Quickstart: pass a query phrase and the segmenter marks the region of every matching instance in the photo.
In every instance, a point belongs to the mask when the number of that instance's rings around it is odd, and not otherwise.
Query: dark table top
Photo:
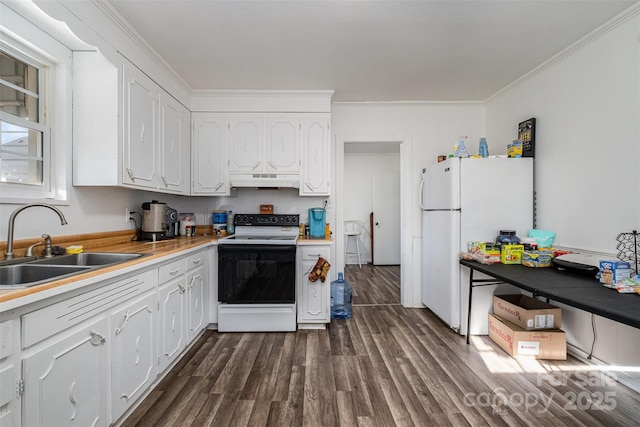
[[[474,261],[460,260],[460,264],[510,284],[537,295],[605,317],[640,329],[640,294],[620,294],[615,290],[604,287],[597,279],[551,268],[534,268],[517,265],[491,264],[487,265],[478,263]]]

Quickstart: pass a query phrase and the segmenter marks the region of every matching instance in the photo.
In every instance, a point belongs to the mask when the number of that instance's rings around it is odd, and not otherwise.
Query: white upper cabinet
[[[238,172],[263,172],[265,169],[265,164],[263,156],[264,134],[264,119],[257,117],[232,117],[229,122],[230,135],[229,148],[229,170],[231,173]]]
[[[229,173],[262,173],[297,174],[300,170],[300,118],[293,116],[269,115],[263,114],[262,116],[242,117],[233,116],[229,118],[230,140]]]
[[[118,67],[112,64],[98,52],[77,51],[74,56],[73,129],[73,184],[80,186],[118,186],[177,194],[189,194],[190,159],[190,115],[188,110],[168,94],[145,74],[123,57]]]
[[[267,172],[290,173],[299,173],[300,169],[300,119],[293,117],[280,117],[266,119],[265,139],[265,168]]]
[[[162,126],[160,134],[160,157],[159,180],[158,186],[166,191],[182,194],[189,194],[190,171],[190,113],[186,108],[171,96],[161,92],[160,97],[160,122]]]
[[[192,120],[193,124],[192,135],[192,179],[191,194],[196,195],[230,195],[230,190],[228,178],[228,157],[227,153],[228,139],[228,119],[226,118],[206,113],[194,113]]]
[[[159,89],[155,83],[134,66],[124,63],[123,68],[123,126],[124,130],[123,149],[123,183],[133,185],[138,187],[153,188],[157,187],[158,179],[158,163],[159,133],[158,124],[159,114],[158,110],[159,100]]]
[[[329,117],[306,117],[302,119],[302,170],[300,186],[300,196],[315,196],[330,195],[330,152],[329,148],[330,142],[330,122]]]

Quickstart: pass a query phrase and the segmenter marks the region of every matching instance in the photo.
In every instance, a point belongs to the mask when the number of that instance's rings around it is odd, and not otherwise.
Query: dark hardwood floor
[[[353,318],[346,320],[333,320],[327,330],[301,330],[289,333],[220,333],[208,330],[125,422],[124,426],[514,426],[640,426],[640,395],[573,358],[563,361],[541,361],[511,358],[487,337],[472,337],[470,346],[426,309],[407,309],[400,306],[399,267],[367,267],[347,266],[344,278],[353,284]]]

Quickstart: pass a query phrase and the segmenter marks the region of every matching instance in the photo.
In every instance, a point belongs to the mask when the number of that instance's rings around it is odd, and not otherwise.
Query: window
[[[0,182],[29,186],[44,186],[45,182],[45,155],[48,151],[49,135],[42,112],[42,95],[41,90],[45,87],[42,83],[46,68],[38,68],[10,55],[6,52],[0,51],[0,127],[1,135],[0,158]]]
[[[68,185],[71,181],[72,93],[72,50],[57,37],[68,29],[60,30],[29,2],[11,2],[21,10],[20,14],[0,1],[2,24],[0,43],[0,204],[20,204],[47,201],[47,203],[64,204],[68,202]]]

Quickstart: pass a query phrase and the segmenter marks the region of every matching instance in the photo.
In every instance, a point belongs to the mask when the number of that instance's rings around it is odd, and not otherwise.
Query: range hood
[[[230,174],[230,186],[238,188],[245,187],[268,187],[299,188],[300,184],[300,176],[296,174],[255,173],[248,173],[246,174]]]

